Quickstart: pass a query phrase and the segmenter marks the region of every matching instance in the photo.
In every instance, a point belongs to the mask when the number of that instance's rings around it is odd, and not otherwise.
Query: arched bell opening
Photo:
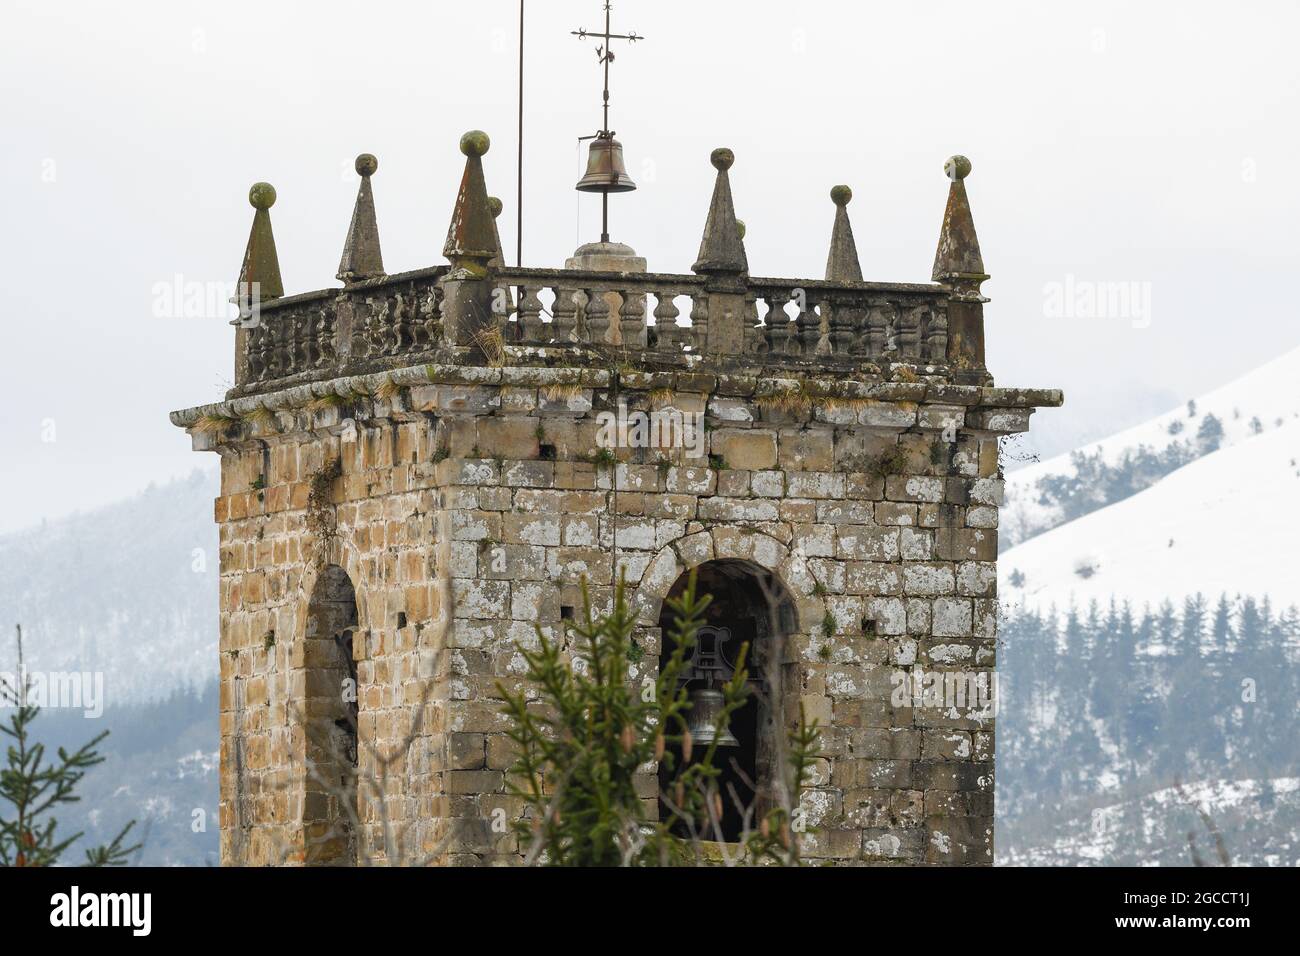
[[[324,567],[313,588],[307,615],[304,651],[305,687],[304,714],[306,756],[303,813],[306,864],[316,866],[355,866],[358,856],[357,836],[354,820],[359,819],[357,793],[358,753],[358,685],[353,643],[359,621],[355,590],[346,572],[336,564]]]
[[[780,687],[771,685],[779,680],[778,638],[793,634],[796,628],[795,605],[778,577],[760,566],[742,560],[717,560],[696,567],[696,594],[711,596],[700,633],[679,679],[693,704],[688,721],[692,728],[693,759],[698,759],[711,741],[722,696],[715,692],[732,678],[743,645],[750,646],[744,665],[748,673],[746,701],[721,730],[713,764],[721,770],[718,780],[722,805],[721,826],[723,842],[738,842],[745,826],[742,806],[750,807],[749,825],[756,828],[771,806],[775,735],[780,731]],[[660,668],[666,667],[672,653],[675,616],[669,602],[680,596],[689,583],[689,571],[675,582],[663,605],[659,621],[662,637]],[[673,774],[662,761],[659,772],[660,792],[669,793]],[[690,835],[685,823],[680,822],[672,829],[680,836]],[[681,748],[673,747],[674,766],[681,766]],[[715,840],[716,832],[698,834],[702,840]],[[661,805],[661,816],[668,816],[669,809]]]

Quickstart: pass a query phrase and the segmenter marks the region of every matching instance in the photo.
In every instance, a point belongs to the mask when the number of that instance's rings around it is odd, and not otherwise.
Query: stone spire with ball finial
[[[825,275],[826,280],[839,281],[862,281],[862,273],[852,229],[846,208],[852,197],[852,191],[848,185],[838,185],[832,188],[830,196],[836,208],[831,241]]]
[[[698,257],[691,269],[698,274],[742,275],[748,273],[748,261],[735,212],[728,171],[734,163],[734,153],[728,148],[718,148],[712,152],[710,160],[717,172],[717,176]]]
[[[954,155],[947,160],[943,169],[951,182],[932,274],[933,281],[958,286],[973,287],[978,295],[978,284],[990,277],[985,272],[964,180],[971,172],[971,161],[964,156]]]
[[[379,277],[385,275],[377,226],[377,220],[371,185],[371,176],[376,172],[378,164],[376,156],[364,152],[355,159],[354,167],[361,179],[352,217],[336,278],[348,284]]]
[[[456,270],[465,270],[480,276],[497,253],[496,227],[486,187],[482,163],[482,158],[490,148],[490,138],[482,130],[473,130],[464,134],[460,141],[460,148],[466,159],[462,181],[457,196],[443,252]]]
[[[238,281],[237,296],[242,299],[251,298],[266,300],[282,297],[284,293],[277,253],[269,212],[277,197],[275,188],[269,183],[258,182],[249,189],[249,203],[256,209]]]

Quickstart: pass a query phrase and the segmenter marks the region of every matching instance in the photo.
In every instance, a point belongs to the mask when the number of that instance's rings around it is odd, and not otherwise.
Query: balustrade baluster
[[[653,313],[656,320],[655,331],[655,346],[657,351],[668,354],[674,354],[680,352],[682,348],[685,329],[684,325],[679,324],[680,311],[674,303],[674,292],[667,290],[655,291],[656,305]]]
[[[541,317],[542,306],[537,287],[531,285],[526,287],[520,286],[518,304],[518,329],[521,342],[532,344],[544,344],[547,340],[547,328]]]
[[[904,359],[915,360],[920,360],[920,308],[914,307],[903,307],[899,318],[898,333],[898,344],[901,355]]]
[[[848,355],[852,352],[855,338],[855,330],[860,320],[861,310],[853,307],[846,298],[831,298],[830,305],[830,330],[832,350],[837,355]]]
[[[391,338],[392,342],[390,354],[397,355],[411,343],[408,306],[402,293],[398,292],[394,297],[393,321]]]
[[[297,359],[298,337],[298,329],[300,317],[296,311],[291,311],[282,317],[284,332],[284,339],[283,356],[284,362],[283,375],[293,375],[298,369]]]
[[[362,313],[361,320],[358,324],[354,313],[354,337],[353,356],[360,358],[370,357],[374,352],[373,342],[374,338],[375,320],[373,299],[367,297],[356,309]]]
[[[702,354],[706,349],[708,337],[708,293],[701,291],[697,291],[692,298],[692,306],[690,314],[692,325],[690,337],[691,350],[695,354]]]
[[[800,313],[796,316],[795,323],[798,345],[798,350],[796,354],[811,356],[815,353],[820,336],[820,320],[814,311],[810,308],[806,294],[796,295],[796,303]]]
[[[303,329],[304,333],[303,350],[303,368],[308,371],[316,368],[319,358],[317,324],[315,313],[309,309],[303,313]]]
[[[268,364],[269,378],[276,379],[285,376],[287,365],[285,354],[285,350],[287,335],[286,325],[287,317],[283,315],[275,315],[269,323],[270,353]]]
[[[293,371],[297,373],[310,370],[312,366],[311,358],[313,318],[309,307],[305,306],[295,316],[295,352],[293,362]]]
[[[375,328],[374,353],[378,355],[389,354],[393,337],[392,308],[389,299],[386,295],[379,299],[375,320]]]
[[[420,312],[422,329],[425,342],[429,348],[439,348],[442,344],[442,333],[441,312],[437,292],[437,286],[430,286],[426,296],[420,304]]]
[[[940,311],[931,309],[929,313],[926,336],[927,340],[929,361],[933,364],[946,364],[947,360],[948,330],[948,323],[946,314]]]
[[[885,333],[885,345],[883,351],[889,361],[897,361],[898,357],[895,353],[899,351],[898,336],[899,318],[901,307],[897,302],[890,301],[885,313],[886,320]]]
[[[578,330],[578,317],[579,305],[575,296],[579,293],[575,290],[556,287],[553,308],[553,342],[560,345],[579,343]]]
[[[336,342],[337,312],[333,309],[322,308],[316,323],[315,331],[318,354],[315,366],[320,367],[330,367],[335,363],[337,356]]]
[[[767,307],[765,318],[766,334],[769,353],[783,356],[788,351],[791,332],[789,316],[784,312],[784,306],[789,300],[789,293],[784,291],[773,291],[764,296]]]
[[[602,290],[586,289],[587,301],[585,310],[587,335],[584,339],[594,345],[607,345],[610,326],[610,308]]]
[[[251,380],[258,381],[263,378],[265,371],[265,366],[262,355],[262,341],[264,330],[264,325],[248,327],[247,348],[248,376]]]
[[[276,357],[276,329],[273,318],[269,316],[262,316],[263,329],[262,346],[261,351],[264,367],[263,377],[267,380],[272,380],[278,377],[278,365]]]
[[[829,299],[823,299],[817,305],[817,339],[814,354],[819,355],[827,355],[832,353],[831,324],[831,304]]]
[[[620,293],[621,301],[619,312],[619,334],[622,347],[629,350],[645,349],[647,339],[646,306],[646,297],[644,293],[625,291]]]
[[[885,350],[887,342],[888,310],[888,303],[873,302],[867,310],[865,323],[863,348],[866,356],[873,359],[881,357]]]
[[[382,330],[385,354],[392,355],[399,354],[401,347],[401,313],[403,309],[400,294],[390,298],[385,295],[382,317],[384,321]]]
[[[270,317],[263,317],[263,324],[264,331],[262,343],[262,353],[264,365],[264,377],[269,380],[278,377],[277,344],[276,345],[277,331],[275,320]]]

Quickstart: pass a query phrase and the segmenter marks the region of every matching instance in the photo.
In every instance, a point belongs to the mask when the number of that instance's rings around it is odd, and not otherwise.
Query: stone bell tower
[[[629,679],[639,686],[657,673],[666,600],[693,569],[716,600],[707,667],[726,668],[729,640],[752,641],[755,656],[780,655],[763,699],[783,729],[803,710],[822,724],[821,757],[803,801],[807,858],[851,863],[990,864],[993,844],[994,715],[999,439],[1027,429],[1033,409],[1061,403],[1059,391],[996,387],[984,361],[984,269],[967,194],[968,160],[948,160],[948,196],[930,283],[863,281],[848,214],[849,188],[837,185],[825,278],[752,277],[729,183],[731,150],[713,151],[714,191],[690,274],[505,267],[483,172],[489,137],[474,131],[460,139],[465,164],[444,249],[448,264],[390,276],[384,271],[371,186],[378,162],[359,157],[360,190],[339,269],[340,287],[284,296],[269,216],[276,192],[262,183],[249,194],[256,213],[240,280],[235,387],[219,402],[172,413],[198,449],[219,454],[221,737],[220,816],[223,863],[520,862],[523,848],[495,822],[523,813],[505,778],[513,756],[496,684],[520,685],[519,647],[541,640],[565,643],[585,578],[597,607],[609,606],[616,576],[626,574],[645,656]],[[733,725],[737,751],[759,783],[767,771],[761,719]],[[673,439],[648,439],[636,424],[659,421]],[[645,773],[643,795],[655,805],[656,775]]]

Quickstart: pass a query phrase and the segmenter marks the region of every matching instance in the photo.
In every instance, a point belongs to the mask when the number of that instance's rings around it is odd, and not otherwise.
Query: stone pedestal
[[[594,242],[581,245],[570,258],[566,259],[565,269],[604,272],[636,273],[643,274],[647,272],[646,258],[638,256],[633,248],[625,244],[616,242]],[[614,292],[607,292],[604,297],[610,311],[610,327],[608,342],[615,345],[622,344],[619,317],[623,301],[622,296]],[[644,348],[646,344],[645,324],[643,320],[638,342],[627,344],[632,347]],[[645,297],[641,296],[642,316],[646,308]]]

